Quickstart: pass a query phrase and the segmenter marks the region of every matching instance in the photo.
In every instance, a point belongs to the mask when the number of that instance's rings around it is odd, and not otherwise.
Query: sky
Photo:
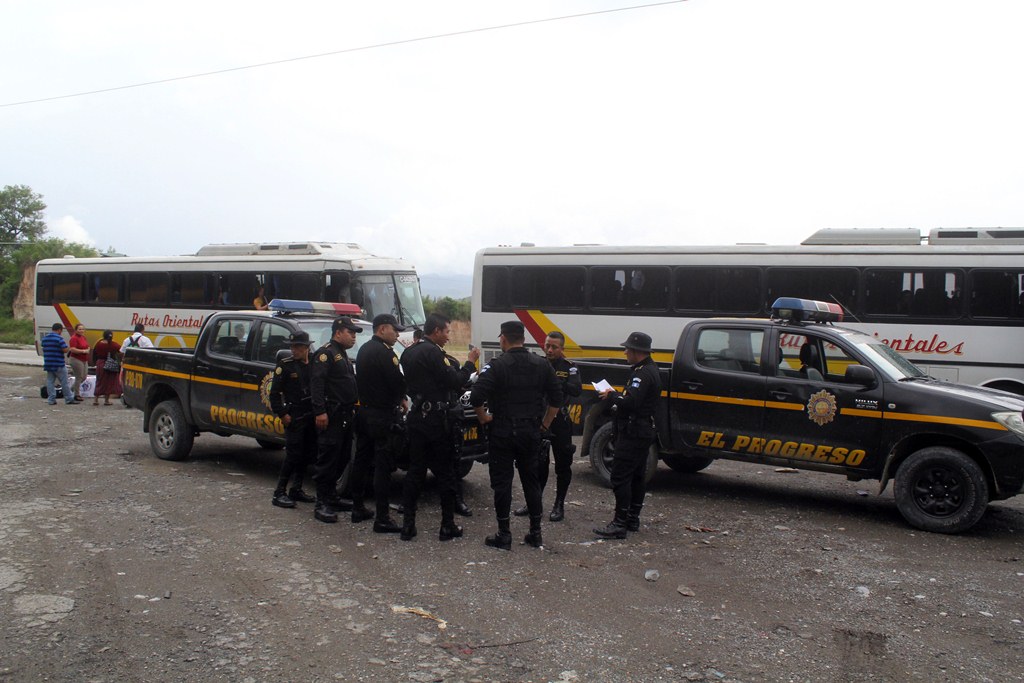
[[[422,273],[469,275],[476,250],[494,245],[798,243],[818,229],[1024,226],[1024,94],[1019,73],[1024,60],[1024,4],[1018,0],[860,0],[694,0],[646,6],[628,0],[552,1],[235,1],[0,0],[0,185],[27,185],[45,197],[50,235],[132,255],[187,254],[208,243],[323,240],[359,243],[379,255],[404,257]],[[172,82],[25,104],[17,103],[165,79]],[[183,76],[283,60],[293,61],[196,78]]]

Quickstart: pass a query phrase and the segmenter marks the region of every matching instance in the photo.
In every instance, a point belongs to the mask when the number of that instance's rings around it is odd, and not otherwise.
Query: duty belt
[[[452,404],[447,401],[436,401],[432,402],[428,401],[424,401],[414,408],[414,410],[418,410],[424,413],[430,412],[433,410],[447,410]]]

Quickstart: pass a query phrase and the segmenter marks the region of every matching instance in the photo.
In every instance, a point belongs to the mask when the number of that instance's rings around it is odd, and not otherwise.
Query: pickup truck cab
[[[785,298],[775,301],[772,319],[704,319],[689,323],[682,331],[670,367],[662,367],[664,392],[658,426],[660,444],[652,449],[647,473],[651,474],[659,458],[676,471],[697,472],[719,458],[835,473],[852,480],[879,479],[881,492],[893,477],[896,505],[909,524],[928,531],[956,533],[975,525],[989,502],[1018,495],[1024,485],[1024,398],[1015,394],[935,380],[877,339],[830,324],[841,320],[842,310],[834,304]],[[585,405],[584,452],[605,480],[612,453],[610,427],[594,394],[589,406]],[[630,370],[620,363],[578,361],[584,383],[605,379],[621,388]]]
[[[269,388],[278,356],[290,353],[288,339],[294,331],[308,332],[315,350],[330,340],[332,321],[340,315],[359,316],[358,305],[284,300],[273,300],[268,311],[220,311],[209,316],[200,330],[194,350],[127,348],[123,362],[124,398],[127,406],[143,411],[143,431],[149,434],[151,448],[157,457],[168,460],[181,460],[189,455],[196,436],[203,433],[252,437],[264,448],[276,449],[284,446],[284,424],[270,409]],[[478,429],[468,428],[465,433],[458,471],[463,477],[475,461],[487,451]],[[353,361],[359,348],[373,333],[370,322],[356,320],[365,330],[356,336],[356,346],[348,352]],[[404,347],[399,343],[394,347],[399,355]]]

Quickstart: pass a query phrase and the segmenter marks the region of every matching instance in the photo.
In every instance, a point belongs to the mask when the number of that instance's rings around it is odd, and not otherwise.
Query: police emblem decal
[[[807,404],[807,411],[810,420],[821,426],[833,421],[837,410],[837,405],[835,396],[824,390],[822,390],[811,395]]]
[[[327,360],[327,355],[322,353],[321,355],[320,353],[319,360],[321,362],[326,362]]]
[[[270,388],[274,374],[273,372],[268,372],[263,378],[260,383],[259,389],[260,399],[264,406],[269,410],[271,409],[270,396]],[[276,371],[280,371],[279,367]]]

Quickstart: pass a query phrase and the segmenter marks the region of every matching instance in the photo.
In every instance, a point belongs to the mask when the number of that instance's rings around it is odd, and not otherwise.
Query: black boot
[[[499,549],[506,550],[511,550],[512,537],[510,531],[509,518],[498,519],[498,533],[485,537],[485,545]]]
[[[640,515],[643,505],[641,504],[631,504],[627,513],[626,526],[628,531],[635,532],[640,531]]]
[[[351,515],[351,520],[353,523],[357,523],[374,518],[374,513],[366,508],[362,501],[353,500]]]
[[[540,548],[543,544],[541,528],[541,518],[539,517],[531,517],[530,524],[530,530],[524,539],[524,543],[535,548]]]
[[[296,502],[286,494],[283,488],[278,488],[274,493],[272,500],[272,504],[275,506],[285,508],[296,508]]]
[[[625,539],[627,536],[627,511],[622,509],[616,509],[614,519],[605,528],[594,528],[593,531],[599,537],[611,539]]]
[[[400,533],[401,540],[406,541],[411,541],[416,536],[418,532],[415,525],[415,515],[406,514],[404,517],[403,524]]]
[[[317,500],[312,496],[308,494],[299,486],[294,486],[288,491],[288,495],[293,501],[305,503],[313,503]]]
[[[463,536],[463,528],[451,522],[443,522],[440,528],[439,535],[439,541],[446,541]]]
[[[564,499],[556,499],[549,516],[549,520],[552,522],[564,521]]]
[[[318,495],[314,511],[314,517],[319,521],[327,523],[336,523],[338,520],[337,511],[328,501],[325,497]]]
[[[403,527],[395,522],[389,515],[384,517],[378,517],[373,524],[373,531],[376,533],[398,533],[402,531]]]

